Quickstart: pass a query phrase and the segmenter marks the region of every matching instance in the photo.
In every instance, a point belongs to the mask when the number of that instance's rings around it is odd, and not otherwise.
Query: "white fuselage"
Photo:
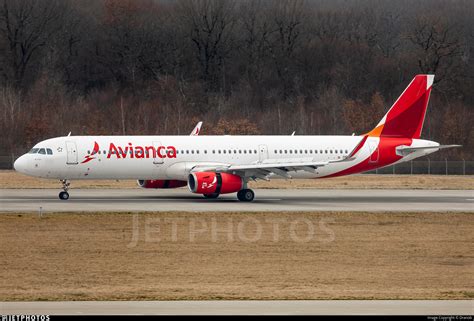
[[[387,161],[379,163],[380,154],[378,148],[380,137],[370,137],[350,160],[345,160],[362,140],[362,136],[69,136],[49,139],[35,145],[36,152],[23,155],[15,163],[15,169],[29,175],[46,178],[65,179],[161,179],[186,180],[191,170],[197,165],[259,164],[279,162],[312,161],[330,162],[327,166],[318,167],[314,172],[300,170],[288,173],[294,178],[318,178],[336,174],[351,168],[357,168],[357,164],[365,161],[371,164],[370,168],[364,167],[362,171],[389,165]],[[416,152],[398,159],[394,159],[391,163],[409,160],[435,151],[436,150]],[[419,144],[436,143],[423,140],[413,139],[411,147]],[[43,147],[46,153],[38,153]]]

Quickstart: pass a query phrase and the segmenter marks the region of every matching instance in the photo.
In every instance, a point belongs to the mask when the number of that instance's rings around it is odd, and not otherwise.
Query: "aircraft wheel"
[[[68,192],[62,191],[64,192],[60,192],[59,194],[59,198],[62,200],[67,200],[69,199],[69,195]]]
[[[241,201],[245,202],[249,202],[253,201],[255,196],[254,192],[250,189],[242,189],[244,190],[240,190],[237,194],[238,199]]]

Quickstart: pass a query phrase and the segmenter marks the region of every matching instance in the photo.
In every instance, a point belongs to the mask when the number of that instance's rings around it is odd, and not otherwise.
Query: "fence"
[[[367,172],[369,174],[420,174],[443,175],[474,175],[474,161],[460,160],[462,161],[443,160],[439,161],[439,160],[434,161],[427,158],[420,158],[420,159],[413,161],[398,164],[378,169],[373,171]],[[12,169],[14,160],[18,157],[13,155],[11,156],[0,156],[0,169]]]
[[[440,175],[474,175],[474,161],[460,160],[462,161],[438,160],[434,161],[427,158],[421,159],[389,166],[368,172],[368,174],[417,174]]]

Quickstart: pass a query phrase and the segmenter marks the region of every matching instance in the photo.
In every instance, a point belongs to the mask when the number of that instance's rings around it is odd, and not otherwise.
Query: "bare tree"
[[[8,59],[11,70],[9,75],[7,81],[11,82],[17,87],[23,87],[25,75],[27,69],[39,53],[40,49],[46,45],[61,29],[63,26],[57,22],[64,13],[64,9],[60,1],[56,0],[3,0],[0,10],[0,32],[1,36],[6,38]]]
[[[282,84],[284,97],[289,96],[292,78],[291,68],[294,64],[295,54],[302,43],[303,39],[304,22],[307,17],[308,9],[305,5],[305,2],[300,0],[284,0],[276,2],[272,14],[272,26],[273,30],[272,34],[271,43],[269,47],[278,77]]]
[[[416,19],[413,29],[409,37],[410,41],[417,47],[420,53],[417,60],[419,69],[423,73],[431,73],[436,74],[435,83],[439,83],[449,77],[450,79],[458,77],[461,71],[457,66],[460,62],[460,58],[463,54],[463,47],[459,36],[461,29],[455,22],[448,22],[439,17],[421,16]]]
[[[182,25],[188,38],[191,40],[195,47],[195,56],[199,64],[201,72],[201,78],[210,84],[210,89],[217,89],[218,78],[224,67],[225,60],[231,52],[233,48],[233,35],[232,31],[236,23],[235,8],[235,2],[227,0],[190,0],[188,1],[180,1],[178,5],[177,12],[178,23]],[[223,84],[221,81],[221,90]]]
[[[264,68],[268,55],[271,34],[273,30],[271,24],[268,13],[269,7],[267,2],[259,0],[255,1],[250,0],[242,3],[239,13],[241,22],[240,31],[240,40],[242,44],[240,49],[244,55],[244,60],[246,71],[247,81],[253,86],[259,83],[263,79]]]

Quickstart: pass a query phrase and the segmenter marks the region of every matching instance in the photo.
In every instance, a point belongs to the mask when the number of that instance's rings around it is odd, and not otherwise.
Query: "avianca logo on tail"
[[[105,152],[108,159],[114,156],[118,159],[133,158],[141,159],[146,158],[176,158],[176,148],[173,146],[159,146],[155,148],[154,146],[133,146],[132,143],[128,143],[128,145],[124,147],[120,146],[116,146],[114,143],[110,143],[108,150]],[[97,142],[94,142],[94,147],[90,154],[86,155],[85,158],[81,163],[86,163],[96,158],[97,157],[92,157],[99,153],[99,146]]]

